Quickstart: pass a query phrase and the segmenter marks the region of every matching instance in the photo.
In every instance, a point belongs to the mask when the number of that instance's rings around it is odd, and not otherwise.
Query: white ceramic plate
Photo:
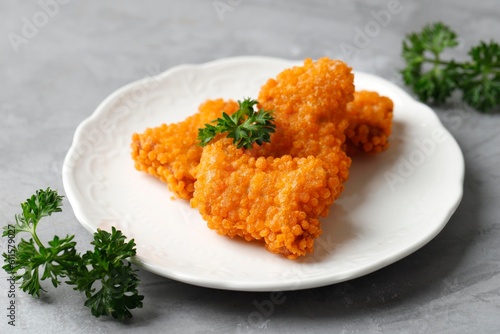
[[[136,241],[138,254],[132,261],[150,271],[173,279],[201,286],[233,290],[260,291],[304,289],[340,282],[367,274],[401,259],[423,246],[441,231],[457,207],[462,197],[464,169],[463,156],[457,143],[443,127],[432,110],[414,100],[402,90],[384,79],[364,73],[355,73],[356,89],[374,90],[393,99],[395,105],[393,133],[389,150],[378,156],[355,158],[345,190],[323,223],[324,234],[315,242],[315,253],[295,262],[266,251],[262,245],[226,238],[209,229],[198,213],[182,200],[174,200],[166,185],[144,173],[135,170],[130,155],[131,134],[150,127],[182,120],[196,111],[199,104],[209,98],[230,98],[257,97],[261,85],[284,69],[298,63],[279,59],[256,57],[239,57],[219,60],[201,65],[186,65],[173,68],[164,73],[129,84],[113,93],[77,128],[73,143],[64,162],[63,179],[66,194],[78,220],[89,230],[117,228]]]

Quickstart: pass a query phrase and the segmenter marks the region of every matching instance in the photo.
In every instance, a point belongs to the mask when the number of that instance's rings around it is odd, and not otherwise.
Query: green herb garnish
[[[104,315],[110,315],[120,320],[133,317],[129,310],[138,307],[142,307],[143,296],[139,295],[137,288],[139,281],[135,271],[126,259],[136,255],[135,244],[133,239],[127,242],[125,241],[126,237],[112,226],[112,233],[100,230],[94,234],[94,240],[90,243],[95,246],[93,251],[88,251],[81,257],[83,265],[78,266],[79,271],[72,273],[69,284],[76,285],[75,290],[83,291],[88,299],[84,305],[90,308],[93,315],[97,317]]]
[[[270,135],[275,132],[276,125],[273,122],[274,119],[271,111],[265,111],[263,108],[255,112],[254,107],[258,102],[248,98],[243,101],[238,101],[239,110],[230,116],[224,111],[221,118],[211,121],[217,125],[205,124],[205,128],[198,129],[198,138],[200,146],[206,146],[216,135],[227,132],[227,137],[232,138],[235,145],[239,148],[243,148],[251,149],[254,142],[261,146],[265,142],[270,142]]]
[[[488,111],[500,105],[500,45],[493,41],[487,43],[482,41],[476,46],[470,49],[469,53],[471,60],[464,62],[443,59],[443,51],[456,47],[459,43],[456,33],[443,23],[436,23],[424,27],[420,33],[410,33],[403,42],[403,57],[406,62],[406,67],[401,71],[405,84],[411,87],[420,99],[425,102],[442,103],[456,90],[461,90],[463,100],[476,109],[484,112]]]
[[[125,236],[113,227],[111,233],[101,230],[94,233],[94,250],[81,255],[75,249],[74,235],[63,238],[55,236],[47,245],[43,244],[37,234],[37,227],[41,219],[61,210],[63,197],[58,195],[56,191],[47,188],[46,190],[39,190],[21,205],[22,213],[15,216],[16,223],[4,227],[3,237],[9,237],[9,247],[8,252],[2,254],[5,261],[4,270],[20,283],[20,289],[38,298],[41,291],[45,291],[41,286],[41,280],[50,279],[54,287],[60,286],[62,278],[67,278],[66,284],[76,285],[74,289],[84,292],[88,299],[85,303],[96,317],[103,315],[110,315],[119,320],[132,317],[129,310],[142,307],[143,296],[138,294],[137,287],[139,280],[134,269],[126,259],[136,254],[134,239],[125,243]],[[11,245],[10,240],[21,233],[30,233],[30,240],[21,239],[18,245]],[[99,291],[95,292],[99,286]]]

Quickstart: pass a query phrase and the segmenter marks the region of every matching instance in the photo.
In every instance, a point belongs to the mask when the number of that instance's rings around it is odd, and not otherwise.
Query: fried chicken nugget
[[[209,227],[228,237],[240,236],[246,240],[264,240],[267,250],[281,254],[292,260],[314,251],[314,241],[322,232],[318,217],[327,215],[330,206],[343,190],[343,182],[347,179],[351,161],[343,149],[345,138],[344,132],[348,125],[346,106],[353,98],[354,87],[351,69],[343,62],[324,58],[315,62],[306,59],[304,66],[288,69],[279,74],[276,79],[271,79],[262,87],[259,97],[260,107],[274,112],[276,131],[272,136],[271,143],[259,147],[255,143],[252,150],[237,149],[229,139],[220,139],[204,148],[200,163],[195,170],[196,184],[191,205],[198,208]]]
[[[354,86],[354,77],[350,67],[340,60],[333,60],[325,57],[316,61],[305,59],[303,66],[297,66],[284,70],[274,79],[270,79],[262,87],[258,96],[259,106],[267,110],[274,110],[276,131],[271,138],[271,146],[267,145],[267,154],[272,154],[278,156],[285,154],[302,157],[311,155],[320,156],[329,153],[331,148],[343,146],[345,139],[344,133],[348,123],[346,113],[346,105],[353,100]]]
[[[239,236],[248,241],[255,240],[263,240],[267,249],[271,252],[281,254],[290,259],[295,259],[313,251],[313,241],[322,233],[318,217],[325,209],[326,204],[324,199],[331,196],[327,186],[327,173],[323,166],[323,161],[312,156],[305,158],[296,158],[286,155],[279,158],[269,157],[253,157],[249,150],[239,149],[232,143],[232,139],[223,138],[204,147],[200,163],[196,169],[195,175],[197,180],[191,205],[198,208],[203,217],[208,223],[208,227],[215,230],[220,234],[232,237]]]
[[[346,108],[348,103],[353,100],[354,88],[354,76],[349,66],[340,60],[333,60],[325,57],[314,61],[310,59],[305,60],[303,66],[297,66],[284,70],[274,79],[270,79],[262,87],[259,94],[259,106],[267,110],[274,110],[276,131],[271,137],[271,143],[258,148],[254,147],[256,154],[264,156],[280,156],[286,154],[296,157],[307,157],[311,155],[322,160],[327,174],[328,181],[327,186],[331,195],[328,206],[339,197],[343,189],[343,184],[348,178],[351,160],[344,151],[345,134],[348,124]]]
[[[371,154],[385,151],[389,145],[388,138],[391,134],[393,113],[393,104],[392,100],[375,92],[367,91],[354,92],[354,100],[347,105],[347,113],[349,121],[349,125],[346,131],[347,143],[346,148],[348,155],[352,155],[362,152]]]
[[[143,134],[133,133],[131,147],[136,170],[144,171],[168,184],[170,190],[175,193],[178,197],[189,200],[193,195],[195,178],[192,171],[199,163],[202,151],[197,140],[198,129],[222,115],[223,110],[230,115],[238,109],[238,103],[231,100],[216,99],[207,101],[200,105],[198,112],[181,122],[173,124],[164,124],[158,127],[146,129]]]

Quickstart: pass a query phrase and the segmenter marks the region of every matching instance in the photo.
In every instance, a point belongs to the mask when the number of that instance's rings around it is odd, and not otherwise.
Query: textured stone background
[[[53,0],[35,1],[1,1],[0,6],[0,216],[3,225],[11,222],[21,202],[37,189],[49,186],[62,191],[61,168],[75,129],[108,94],[125,84],[183,63],[200,63],[224,57],[243,55],[263,55],[294,59],[325,56],[345,58],[340,43],[354,44],[355,28],[363,29],[373,18],[371,12],[387,8],[388,1],[222,0],[232,8],[219,16],[212,0],[164,1],[59,1],[58,8],[43,6]],[[143,332],[204,333],[260,332],[281,333],[303,332],[326,333],[494,333],[500,326],[500,135],[500,114],[484,115],[466,109],[456,99],[447,106],[435,109],[444,124],[457,139],[465,155],[466,170],[464,199],[443,231],[421,250],[394,264],[367,276],[343,283],[316,289],[284,293],[285,301],[263,318],[256,317],[257,305],[270,298],[270,294],[221,291],[187,285],[140,270],[141,293],[145,295],[145,307],[134,312],[134,319],[127,325],[92,317],[83,305],[83,298],[66,286],[56,289],[36,301],[22,292],[16,296],[17,316],[15,329],[7,325],[6,310],[8,305],[6,273],[0,274],[0,332],[83,333]],[[417,1],[401,0],[402,10],[348,61],[356,69],[384,77],[402,86],[397,70],[403,65],[400,57],[401,41],[406,33],[420,29],[426,23],[443,20],[461,36],[461,46],[450,55],[463,58],[469,47],[482,39],[500,38],[500,4],[499,0],[479,1]],[[39,227],[43,239],[53,235],[75,234],[80,250],[90,243],[91,236],[78,222],[65,201],[66,210],[52,224]],[[27,39],[16,45],[9,40],[15,34],[23,36]],[[39,26],[36,30],[25,28],[35,20]],[[44,22],[43,11],[53,14]]]

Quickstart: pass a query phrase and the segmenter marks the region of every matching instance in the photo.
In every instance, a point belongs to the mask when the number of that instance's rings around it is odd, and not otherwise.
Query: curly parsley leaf
[[[75,289],[84,292],[88,299],[85,304],[91,311],[94,316],[109,315],[121,321],[132,316],[129,310],[142,307],[143,296],[139,295],[137,288],[139,281],[135,271],[126,259],[136,255],[134,239],[127,242],[125,236],[113,227],[111,233],[99,229],[94,235],[94,250],[86,252],[82,257],[83,265],[69,283],[75,285]]]
[[[14,227],[14,234],[16,235],[22,232],[27,232],[36,236],[35,230],[39,221],[44,217],[49,216],[53,213],[62,211],[61,207],[62,205],[62,196],[59,196],[57,192],[48,188],[45,190],[39,190],[24,202],[21,205],[22,213],[15,216],[16,223]],[[8,226],[4,226],[3,237],[8,236],[11,230]]]
[[[460,87],[463,91],[463,99],[471,106],[479,110],[489,110],[500,104],[500,45],[491,40],[489,43],[481,42],[479,45],[472,48],[469,53],[472,59],[470,63],[465,65],[464,75]]]
[[[254,142],[261,146],[265,142],[270,142],[270,135],[275,132],[275,128],[274,119],[271,111],[265,111],[263,108],[255,112],[254,107],[258,102],[248,98],[242,101],[238,101],[239,109],[234,114],[229,115],[225,112],[222,113],[222,117],[211,122],[217,125],[205,124],[204,128],[199,129],[198,134],[198,138],[200,146],[205,146],[220,133],[227,133],[227,138],[232,138],[235,145],[239,148],[251,149]]]
[[[446,62],[441,59],[441,54],[445,49],[454,47],[458,45],[457,36],[450,28],[441,23],[436,24],[424,27],[421,33],[411,33],[403,43],[403,57],[406,61],[407,65],[402,71],[404,82],[411,87],[421,100],[428,102],[429,101],[440,103],[444,102],[456,88],[456,84],[458,76],[457,65],[455,62]]]
[[[21,204],[22,213],[15,216],[16,224],[4,227],[3,236],[16,235],[22,232],[29,233],[31,237],[27,240],[22,239],[10,254],[3,253],[5,264],[2,268],[21,282],[20,288],[31,295],[38,297],[43,289],[39,282],[49,278],[56,288],[61,282],[59,278],[67,276],[67,271],[74,266],[74,262],[79,260],[75,247],[76,243],[72,241],[73,236],[60,239],[56,236],[46,247],[40,240],[36,232],[38,224],[43,217],[47,217],[56,212],[61,212],[62,197],[49,188],[45,190],[39,190],[33,195]]]

